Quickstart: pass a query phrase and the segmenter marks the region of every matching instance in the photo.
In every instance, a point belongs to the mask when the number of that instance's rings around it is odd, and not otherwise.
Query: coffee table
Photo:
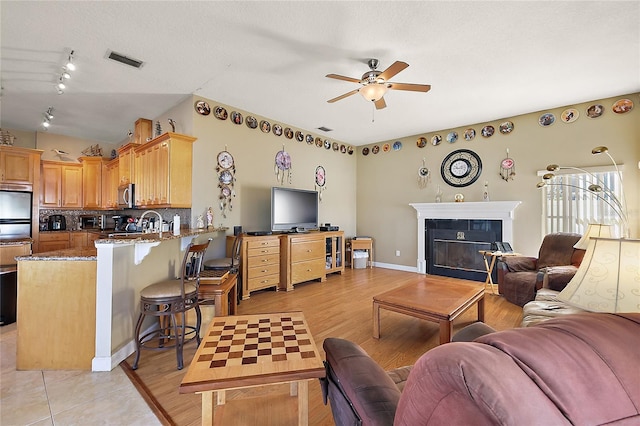
[[[325,377],[325,369],[302,312],[219,317],[215,317],[210,324],[179,387],[179,393],[202,393],[202,425],[213,425],[215,405],[214,394],[218,405],[225,404],[225,390],[284,383],[290,383],[290,394],[298,397],[298,425],[308,425],[308,380]]]
[[[478,321],[484,321],[484,301],[485,291],[484,286],[471,281],[452,278],[427,276],[420,278],[415,282],[399,287],[373,297],[373,338],[380,339],[380,310],[384,309],[433,322],[437,322],[440,326],[440,344],[451,342],[453,320],[476,303],[478,307]]]

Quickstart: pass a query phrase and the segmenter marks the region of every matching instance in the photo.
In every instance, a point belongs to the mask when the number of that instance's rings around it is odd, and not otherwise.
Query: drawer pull
[[[268,272],[268,270],[261,270],[261,272]]]
[[[309,252],[309,253],[313,251],[312,249],[308,249],[307,252]]]
[[[264,253],[268,253],[268,250],[263,250],[260,252]]]
[[[262,263],[268,262],[268,259],[264,259],[260,261],[264,262]]]

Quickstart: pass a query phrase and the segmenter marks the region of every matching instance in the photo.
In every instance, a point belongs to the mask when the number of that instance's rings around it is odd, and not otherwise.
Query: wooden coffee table
[[[453,320],[472,306],[477,303],[478,309],[478,321],[484,321],[484,299],[485,291],[484,286],[471,281],[442,277],[426,276],[413,283],[402,286],[373,297],[373,338],[380,339],[380,310],[384,309],[426,320],[436,322],[440,325],[440,344],[451,342]]]
[[[325,377],[325,370],[316,346],[302,313],[298,312],[285,313],[216,317],[211,322],[180,385],[179,393],[202,393],[202,425],[213,425],[216,393],[218,406],[225,404],[225,390],[283,383],[291,383],[291,396],[298,395],[298,424],[308,425],[308,380]]]

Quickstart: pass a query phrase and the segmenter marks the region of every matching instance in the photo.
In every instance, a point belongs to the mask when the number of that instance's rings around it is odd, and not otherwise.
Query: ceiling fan
[[[403,83],[395,83],[388,81],[391,78],[409,66],[406,62],[396,61],[384,71],[377,70],[378,63],[378,59],[370,59],[368,63],[370,70],[364,73],[361,79],[357,79],[335,74],[329,74],[325,77],[361,84],[361,87],[329,100],[327,102],[332,103],[352,95],[359,92],[365,99],[374,103],[376,109],[382,109],[386,107],[386,103],[383,97],[388,90],[401,90],[423,92],[428,92],[432,86],[428,85]]]

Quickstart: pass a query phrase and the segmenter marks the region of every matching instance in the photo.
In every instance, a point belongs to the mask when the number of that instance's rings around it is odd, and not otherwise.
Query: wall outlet
[[[400,250],[396,250],[395,254],[398,258],[400,255]]]

